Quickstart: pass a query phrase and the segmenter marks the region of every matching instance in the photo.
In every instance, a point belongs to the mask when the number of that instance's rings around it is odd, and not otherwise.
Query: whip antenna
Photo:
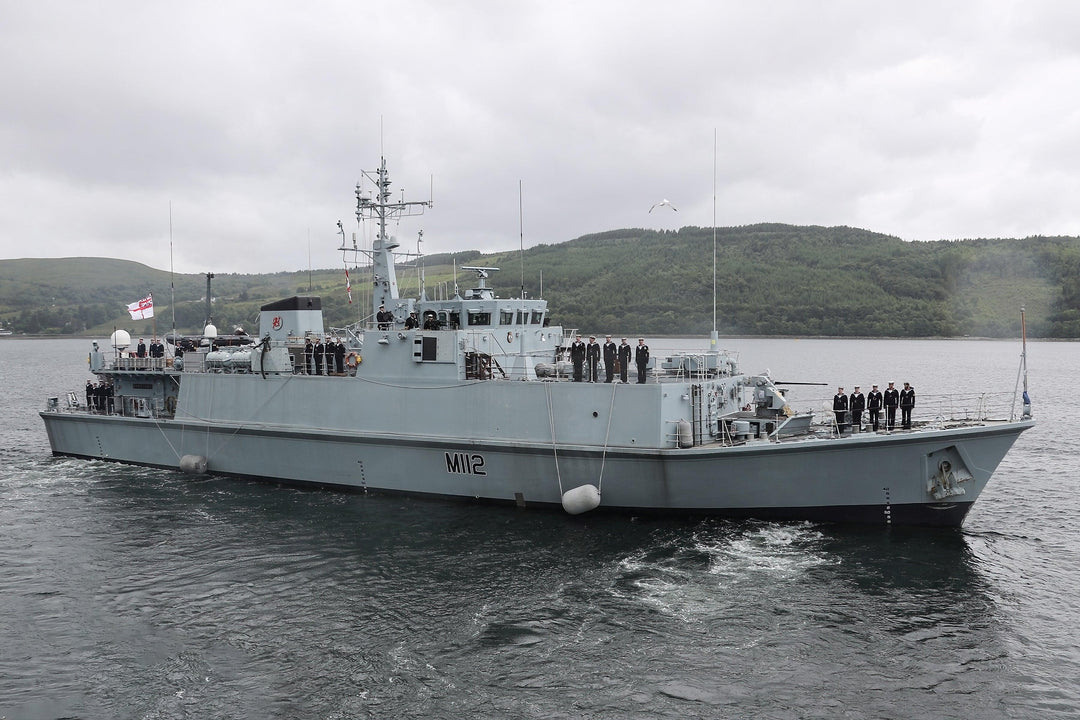
[[[175,353],[176,334],[175,315],[175,290],[174,273],[173,250],[173,232],[172,209],[172,204],[170,199],[169,206],[170,253],[170,303],[172,328],[171,332],[174,346],[173,352]]]
[[[524,262],[523,239],[523,207],[522,182],[519,178],[519,241],[520,253],[521,275],[521,294],[520,296],[523,300],[525,296],[524,279]]]
[[[717,153],[716,129],[714,127],[714,157],[713,180],[713,213],[712,224],[713,246],[713,266],[712,270],[713,280],[713,304],[712,331],[710,337],[710,348],[715,350],[718,342],[717,322],[716,317],[717,279],[716,274],[717,244],[716,203],[717,163],[716,159]]]

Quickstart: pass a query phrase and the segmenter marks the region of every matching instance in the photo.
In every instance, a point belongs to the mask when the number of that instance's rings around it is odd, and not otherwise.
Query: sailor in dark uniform
[[[577,336],[570,347],[570,356],[573,366],[573,382],[582,382],[582,374],[586,353],[585,343],[581,342],[581,336]]]
[[[912,411],[915,405],[915,392],[908,382],[904,382],[904,389],[899,392],[899,406],[901,410],[902,420],[902,429],[912,429],[912,421],[911,419]]]
[[[838,387],[838,391],[833,400],[833,409],[838,432],[843,433],[846,423],[846,416],[848,408],[848,398],[844,391],[844,387]]]
[[[326,339],[324,350],[326,360],[327,376],[335,372],[335,362],[334,358],[336,350],[336,342],[332,336],[331,336]]]
[[[628,371],[632,353],[632,349],[626,338],[623,338],[618,349],[618,358],[620,370],[620,379],[623,384],[628,383]]]
[[[861,392],[859,386],[855,386],[854,390],[849,399],[849,408],[851,415],[851,422],[854,433],[861,431],[861,418],[866,405],[866,398]]]
[[[317,337],[313,349],[313,355],[315,366],[315,375],[322,375],[322,365],[325,348],[321,338]]]
[[[404,325],[406,330],[416,329],[419,325],[416,311],[412,311],[406,319]]]
[[[612,341],[611,336],[607,336],[606,341],[602,347],[606,378],[605,382],[609,383],[613,382],[618,346]]]
[[[136,356],[139,358],[145,358],[147,355],[147,349],[146,344],[144,339],[140,339],[137,347]]]
[[[378,329],[383,330],[389,330],[393,321],[393,314],[385,309],[385,306],[381,304],[377,313],[376,318],[378,325]]]
[[[883,398],[886,415],[886,426],[887,430],[892,431],[895,425],[896,411],[899,404],[899,391],[895,389],[893,381],[889,381],[887,390],[883,393]]]
[[[588,382],[593,383],[598,382],[598,367],[601,353],[599,344],[596,341],[595,336],[590,336],[590,340],[586,347],[586,359],[588,367],[588,374],[589,378]]]
[[[336,372],[339,374],[344,374],[345,370],[345,365],[346,347],[344,341],[339,338],[335,345],[334,355],[336,368]]]
[[[306,340],[305,348],[306,372],[309,376],[313,372],[314,364],[314,345],[312,340],[309,336]]]
[[[635,360],[637,367],[638,375],[637,384],[643,384],[646,382],[647,374],[647,367],[650,355],[648,346],[645,343],[643,338],[639,338],[638,345],[635,349]]]
[[[883,398],[882,394],[878,389],[878,385],[874,384],[871,391],[867,395],[867,409],[872,425],[873,432],[878,432],[880,412],[883,404]]]

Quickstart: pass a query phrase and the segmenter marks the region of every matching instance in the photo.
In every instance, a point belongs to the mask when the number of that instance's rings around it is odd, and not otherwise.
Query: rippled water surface
[[[1076,484],[1080,468],[1080,415],[1074,405],[1057,407],[1080,362],[1080,344],[1032,343],[1028,354],[1039,425],[1020,439],[959,532],[798,524],[579,517],[382,496],[313,491],[52,457],[38,413],[46,398],[86,383],[85,340],[0,340],[0,415],[0,718],[391,718],[689,718],[1044,718],[1080,716],[1080,538]],[[841,384],[912,380],[921,395],[916,417],[947,393],[1013,392],[1019,356],[1017,343],[944,341],[741,340],[724,343],[740,351],[744,370],[770,369],[777,379],[828,382],[794,389],[791,403],[816,407]]]

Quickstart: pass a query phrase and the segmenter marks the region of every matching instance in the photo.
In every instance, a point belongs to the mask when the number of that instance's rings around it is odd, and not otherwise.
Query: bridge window
[[[478,310],[468,310],[468,326],[487,326],[491,324],[491,314],[492,313]]]
[[[514,310],[500,310],[500,325],[510,325],[514,324]]]
[[[543,320],[543,312],[535,310],[532,313],[532,324],[542,324]]]

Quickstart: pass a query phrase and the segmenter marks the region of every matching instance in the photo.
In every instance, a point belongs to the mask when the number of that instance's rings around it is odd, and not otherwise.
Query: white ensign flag
[[[127,309],[131,316],[131,319],[148,319],[154,316],[152,295],[149,295],[143,299],[134,303],[127,305]]]

